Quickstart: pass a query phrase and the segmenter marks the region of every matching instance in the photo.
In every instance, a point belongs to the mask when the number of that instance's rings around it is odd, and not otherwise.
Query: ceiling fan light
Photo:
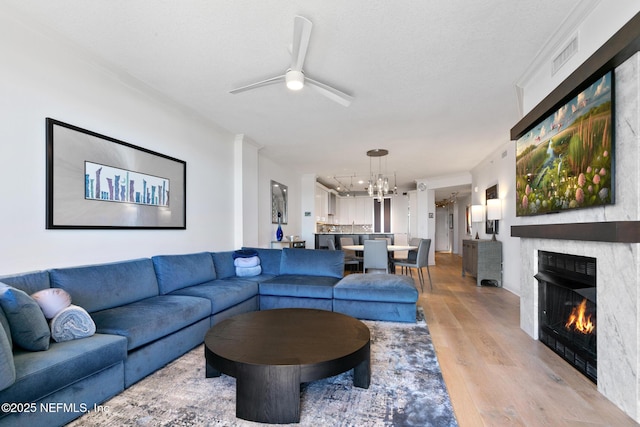
[[[289,70],[286,74],[286,84],[288,89],[296,91],[302,89],[304,85],[304,75],[301,71]]]

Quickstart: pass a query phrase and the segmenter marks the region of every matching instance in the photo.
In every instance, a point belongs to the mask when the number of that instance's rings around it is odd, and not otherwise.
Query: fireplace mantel
[[[511,226],[511,237],[569,240],[605,242],[618,243],[640,243],[640,221],[613,221],[607,222],[568,223],[560,224],[544,224]]]

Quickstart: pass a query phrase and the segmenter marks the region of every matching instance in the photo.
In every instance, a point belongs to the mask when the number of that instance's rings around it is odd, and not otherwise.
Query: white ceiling
[[[580,0],[417,0],[395,1],[373,0],[261,0],[90,0],[4,0],[21,20],[68,41],[90,58],[196,112],[234,133],[244,134],[261,146],[263,155],[300,173],[315,173],[322,178],[340,176],[343,183],[350,184],[352,174],[366,179],[369,171],[368,149],[385,148],[391,152],[382,162],[390,176],[396,173],[399,190],[415,189],[415,180],[469,171],[490,153],[509,140],[509,131],[519,118],[515,84]],[[356,99],[346,108],[305,87],[301,92],[290,92],[281,84],[232,95],[231,89],[284,73],[289,66],[294,16],[300,14],[314,23],[304,69],[307,75],[343,90]]]

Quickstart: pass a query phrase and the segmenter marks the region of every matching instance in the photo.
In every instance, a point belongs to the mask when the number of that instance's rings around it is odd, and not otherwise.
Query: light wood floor
[[[432,338],[460,427],[479,426],[632,426],[638,425],[597,391],[596,386],[541,343],[530,338],[519,326],[519,297],[501,288],[475,287],[475,278],[461,276],[461,256],[438,252],[435,266],[430,267],[434,288],[431,292],[427,281],[418,301],[423,307]]]

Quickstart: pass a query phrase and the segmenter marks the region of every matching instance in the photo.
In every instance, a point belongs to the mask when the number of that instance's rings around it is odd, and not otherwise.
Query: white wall
[[[236,135],[234,146],[234,218],[239,219],[235,221],[234,234],[234,248],[239,248],[244,246],[255,247],[259,245],[259,210],[258,206],[259,194],[259,174],[258,169],[259,156],[258,151],[261,147],[253,141],[244,135]]]
[[[397,194],[399,195],[392,195],[391,210],[391,233],[403,233],[407,234],[409,229],[409,196],[407,195]]]
[[[462,240],[469,239],[475,237],[475,232],[471,233],[467,233],[467,206],[470,212],[472,201],[470,194],[469,196],[460,197],[455,204],[458,215],[456,222],[456,228],[455,244],[453,249],[453,253],[462,255]]]
[[[0,13],[0,51],[3,57],[0,72],[0,113],[2,120],[0,139],[0,274],[9,274],[32,270],[151,256],[157,254],[233,249],[233,135],[185,109],[167,102],[159,95],[143,88],[137,88],[99,66],[90,57],[81,56],[48,37],[28,29],[5,13]],[[45,120],[47,116],[183,160],[187,161],[187,230],[45,230]]]
[[[277,224],[272,224],[271,217],[271,190],[270,183],[272,179],[288,187],[288,223],[282,225],[284,236],[291,235],[303,236],[301,225],[301,197],[300,199],[302,179],[300,175],[292,172],[290,168],[284,168],[271,160],[259,155],[258,164],[259,176],[258,207],[259,235],[258,237],[259,247],[269,248],[272,241],[276,241],[276,236]],[[313,247],[313,241],[307,241],[307,247]]]
[[[502,242],[503,262],[503,287],[518,295],[520,291],[520,274],[519,253],[520,249],[519,238],[510,238],[510,230],[515,218],[515,142],[506,142],[472,170],[473,179],[472,186],[471,204],[485,205],[486,201],[485,192],[487,188],[497,184],[498,190],[498,195],[502,202],[502,218],[499,222],[498,233],[495,238]],[[473,237],[477,230],[481,239],[492,239],[491,235],[486,234],[484,222],[480,224],[474,223]]]
[[[547,61],[538,61],[536,71],[527,70],[527,77],[518,83],[523,89],[522,108],[525,115],[584,62],[618,30],[636,14],[640,11],[640,2],[636,0],[603,0],[595,1],[591,0],[590,3],[596,3],[594,8],[587,7],[587,14],[581,22],[571,23],[574,27],[572,31],[569,27],[569,23],[558,30],[558,35],[549,41],[549,46],[557,46],[556,50],[551,49],[542,53],[542,57]],[[558,55],[576,33],[579,38],[579,50],[558,72],[551,76],[551,60]]]
[[[515,217],[515,142],[509,141],[504,142],[491,154],[472,170],[473,181],[472,190],[477,187],[478,193],[472,192],[472,204],[484,204],[484,192],[487,187],[497,183],[500,197],[503,203],[503,219],[500,223],[500,231],[497,239],[503,242],[503,282],[506,289],[520,295],[520,238],[510,238],[510,225],[549,223],[623,220],[629,217],[619,207],[613,206],[560,213],[554,216]],[[551,40],[555,45],[564,47],[575,33],[580,35],[580,50],[562,69],[552,76],[550,62],[555,55],[549,53],[547,62],[538,63],[539,69],[535,72],[528,72],[527,79],[518,83],[523,85],[523,113],[526,114],[551,92],[620,28],[640,10],[640,2],[633,0],[601,0],[573,31],[562,30],[566,40]],[[480,227],[480,238],[489,238],[484,232],[484,227]],[[506,158],[501,156],[506,150]]]

